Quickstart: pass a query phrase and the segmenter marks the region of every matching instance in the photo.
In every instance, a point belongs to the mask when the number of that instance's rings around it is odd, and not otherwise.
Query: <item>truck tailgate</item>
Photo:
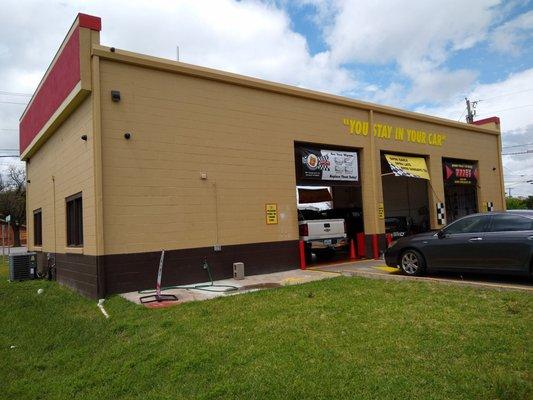
[[[345,234],[344,219],[327,219],[325,220],[311,220],[301,221],[300,224],[306,223],[308,227],[308,235],[302,240],[311,239],[342,238],[346,236]]]

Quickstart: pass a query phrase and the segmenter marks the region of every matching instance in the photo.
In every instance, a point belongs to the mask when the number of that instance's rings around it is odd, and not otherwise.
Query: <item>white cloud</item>
[[[182,61],[329,92],[346,94],[355,97],[406,108],[425,102],[442,105],[425,111],[457,120],[463,107],[460,97],[466,88],[474,88],[468,96],[485,99],[478,107],[480,114],[501,114],[505,143],[508,138],[521,138],[533,123],[530,116],[532,109],[517,109],[500,112],[518,105],[531,104],[531,92],[523,92],[512,96],[489,99],[497,95],[533,88],[533,73],[530,69],[493,84],[476,84],[477,73],[464,67],[457,70],[446,69],[444,64],[454,52],[470,48],[489,39],[496,50],[516,52],[529,31],[531,12],[491,30],[502,18],[502,11],[509,3],[500,5],[498,0],[472,0],[468,4],[469,13],[462,1],[454,0],[443,2],[420,0],[405,2],[378,0],[374,1],[338,0],[294,0],[299,4],[312,5],[316,11],[314,19],[323,30],[324,39],[329,48],[320,54],[311,54],[304,36],[296,32],[284,7],[289,1],[184,0],[180,1],[103,0],[85,1],[3,0],[0,18],[0,90],[19,92],[33,92],[77,13],[82,12],[102,16],[102,44],[172,59],[176,58],[176,46],[180,45],[180,57]],[[385,87],[358,81],[352,68],[343,66],[353,63],[374,66],[393,65],[394,80]],[[0,108],[0,128],[16,128],[23,106],[2,104]],[[10,131],[0,131],[1,147],[18,147],[18,134]]]
[[[342,61],[351,61],[368,62],[377,64],[392,62],[396,62],[407,72],[421,68],[426,69],[439,66],[446,58],[447,49],[466,49],[483,40],[493,16],[493,7],[500,2],[493,0],[472,0],[467,6],[476,12],[465,12],[464,1],[456,0],[441,2],[422,0],[414,0],[407,3],[400,1],[395,2],[379,0],[370,2],[362,2],[354,0],[339,0],[336,5],[340,11],[336,16],[333,25],[327,32],[327,40],[331,47],[334,57]]]
[[[463,1],[457,0],[443,2],[423,0],[415,0],[407,2],[379,0],[362,2],[355,0],[299,0],[307,4],[313,4],[324,16],[320,21],[334,61],[340,63],[360,63],[378,65],[393,64],[413,85],[412,90],[404,92],[403,100],[395,106],[406,106],[426,101],[436,103],[447,100],[458,90],[474,83],[477,73],[466,69],[455,71],[447,70],[441,66],[454,52],[467,49],[486,39],[491,24],[497,16],[495,7],[499,4],[499,0],[473,0],[468,3],[468,8],[476,12],[467,12]],[[379,101],[383,97],[396,101],[396,96],[380,96],[375,99]],[[398,88],[396,83],[386,91],[393,92]]]
[[[515,153],[522,152],[528,149],[533,149],[533,146],[525,146],[525,144],[533,143],[533,67],[524,71],[509,75],[506,79],[499,82],[488,84],[478,84],[466,95],[473,100],[481,100],[476,107],[477,115],[475,119],[477,120],[492,116],[499,116],[501,121],[502,137],[502,144],[505,148],[503,153]],[[525,181],[533,178],[533,154],[516,154],[503,157],[504,169],[504,175],[507,187],[513,187],[512,195],[533,195],[533,186]],[[451,119],[458,120],[465,107],[464,100],[458,98],[439,107],[421,107],[416,111]],[[516,148],[508,146],[522,145]]]
[[[292,30],[291,21],[286,12],[270,3],[263,3],[256,1],[240,2],[233,0],[186,0],[175,2],[160,0],[147,1],[135,0],[107,0],[56,2],[40,0],[3,0],[0,16],[0,90],[7,91],[33,93],[78,12],[84,12],[102,17],[101,43],[119,48],[172,59],[176,59],[176,46],[180,45],[180,57],[181,61],[329,92],[338,93],[357,85],[350,71],[334,63],[329,52],[310,55],[305,37]],[[0,103],[0,129],[16,128],[24,106]],[[1,130],[0,136],[1,147],[18,148],[18,134],[14,131]],[[23,101],[27,99],[1,96],[0,101]],[[38,17],[34,10],[39,10]]]
[[[514,56],[519,56],[523,50],[522,46],[525,41],[533,37],[533,11],[528,12],[520,15],[514,19],[507,22],[496,28],[491,35],[490,42],[492,48],[497,51],[504,53],[508,53]]]

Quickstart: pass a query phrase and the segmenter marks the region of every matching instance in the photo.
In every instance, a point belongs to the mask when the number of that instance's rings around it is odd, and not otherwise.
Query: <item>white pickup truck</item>
[[[344,219],[311,219],[305,218],[300,212],[299,229],[300,240],[305,242],[306,255],[310,260],[312,252],[319,256],[333,256],[334,250],[343,247],[347,244],[347,237]]]

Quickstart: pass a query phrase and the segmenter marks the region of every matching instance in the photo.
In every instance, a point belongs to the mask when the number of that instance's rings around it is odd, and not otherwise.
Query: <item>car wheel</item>
[[[413,249],[409,249],[402,253],[400,260],[400,267],[403,273],[410,276],[418,276],[424,273],[426,268],[425,261],[421,253]]]

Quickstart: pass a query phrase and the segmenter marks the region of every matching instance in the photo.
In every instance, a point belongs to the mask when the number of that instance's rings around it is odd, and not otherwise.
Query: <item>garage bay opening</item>
[[[430,181],[425,158],[405,155],[381,153],[381,167],[385,220],[385,230],[395,240],[401,237],[430,230],[428,193]]]
[[[470,214],[478,212],[477,193],[478,171],[477,163],[472,161],[449,159],[443,159],[443,173],[447,224],[457,219]]]
[[[356,239],[356,234],[364,231],[362,207],[362,195],[359,177],[359,163],[357,149],[351,149],[308,144],[295,144],[298,222],[300,240],[304,243],[306,262],[310,264],[348,260],[350,257],[351,241]]]

